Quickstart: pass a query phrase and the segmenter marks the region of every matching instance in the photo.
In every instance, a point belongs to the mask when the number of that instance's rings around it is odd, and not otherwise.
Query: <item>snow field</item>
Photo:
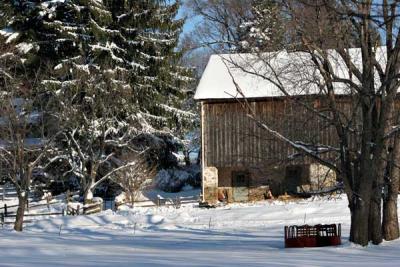
[[[360,247],[351,244],[347,241],[349,233],[349,213],[345,196],[334,199],[303,200],[289,203],[277,202],[261,202],[250,204],[233,204],[213,209],[200,209],[194,204],[185,204],[179,210],[172,207],[150,208],[133,208],[123,207],[118,213],[108,210],[96,215],[84,216],[60,216],[38,220],[28,225],[23,233],[13,232],[9,226],[0,231],[0,266],[335,266],[400,266],[400,241],[386,242],[379,246]],[[342,223],[342,246],[336,247],[297,249],[284,249],[283,236],[283,225],[302,224],[326,223]]]

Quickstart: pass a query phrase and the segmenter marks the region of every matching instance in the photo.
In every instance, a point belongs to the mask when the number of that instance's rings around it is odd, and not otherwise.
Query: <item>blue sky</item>
[[[177,17],[180,18],[187,16],[185,24],[183,30],[184,33],[189,32],[193,29],[196,24],[199,23],[200,19],[201,18],[190,16],[188,16],[187,11],[184,6],[183,2],[182,0],[182,4],[178,14]]]

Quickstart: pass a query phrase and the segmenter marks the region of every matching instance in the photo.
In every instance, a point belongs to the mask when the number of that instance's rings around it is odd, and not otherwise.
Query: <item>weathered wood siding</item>
[[[276,164],[288,161],[288,157],[297,153],[294,149],[285,143],[276,139],[258,126],[254,121],[247,117],[244,109],[239,102],[203,102],[203,122],[204,162],[205,166],[213,166],[218,168],[227,167],[266,167],[266,165]],[[334,127],[314,113],[288,99],[281,98],[250,102],[251,107],[263,122],[275,130],[292,140],[312,144],[320,144],[336,146],[338,141]],[[309,99],[310,103],[316,110],[324,110],[324,105],[317,99]],[[300,157],[290,163],[295,164],[307,163],[309,159]],[[342,110],[349,110],[348,105],[344,100]],[[324,157],[333,157],[330,152]]]

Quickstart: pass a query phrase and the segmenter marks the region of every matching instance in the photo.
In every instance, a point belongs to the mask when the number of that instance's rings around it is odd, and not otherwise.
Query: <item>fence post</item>
[[[7,216],[7,204],[4,204],[4,215]]]
[[[77,214],[75,215],[79,215],[80,211],[80,205],[78,205],[77,208]]]
[[[66,202],[68,206],[70,195],[70,190],[68,189],[66,193]]]
[[[26,207],[28,213],[29,211],[29,200],[27,197],[26,202]]]

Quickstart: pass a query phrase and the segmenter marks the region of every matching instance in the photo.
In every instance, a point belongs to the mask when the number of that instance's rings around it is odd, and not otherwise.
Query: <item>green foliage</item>
[[[148,0],[77,0],[49,1],[4,1],[0,3],[2,37],[1,44],[13,46],[21,56],[19,71],[38,80],[36,87],[45,95],[47,111],[56,118],[56,127],[70,134],[80,147],[84,148],[88,158],[92,157],[102,161],[104,156],[131,139],[143,133],[147,135],[167,136],[175,142],[184,135],[185,130],[193,126],[194,114],[182,110],[182,104],[188,96],[187,87],[193,81],[189,70],[179,66],[181,54],[176,48],[184,21],[175,19],[179,6],[178,2],[171,4],[166,1]],[[70,140],[63,143],[65,152],[77,154]]]

